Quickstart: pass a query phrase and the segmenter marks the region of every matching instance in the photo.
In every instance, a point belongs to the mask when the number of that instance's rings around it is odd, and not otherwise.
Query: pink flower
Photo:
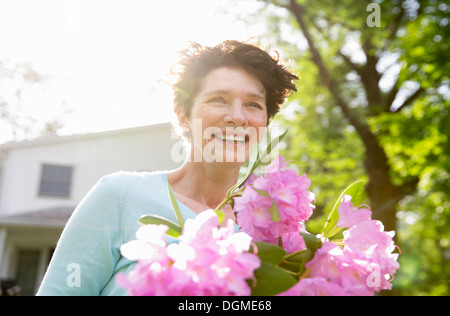
[[[253,271],[260,266],[260,259],[252,254],[246,253],[250,246],[251,238],[246,233],[240,232],[235,233],[234,223],[230,220],[225,228],[217,228],[218,222],[216,214],[211,210],[199,214],[195,220],[187,220],[179,244],[171,244],[168,248],[168,254],[174,262],[173,267],[185,271],[191,276],[196,288],[201,289],[205,295],[240,295],[250,295],[250,289],[245,280],[253,277]]]
[[[371,220],[371,210],[365,207],[363,208],[358,207],[358,208],[354,207],[351,201],[352,197],[348,195],[344,195],[338,208],[339,218],[337,225],[339,227],[348,227],[353,226],[361,222]]]
[[[344,296],[348,295],[338,284],[327,281],[325,278],[319,277],[315,277],[313,278],[308,278],[302,279],[296,284],[287,291],[278,296]]]
[[[166,244],[165,239],[165,235],[169,227],[162,225],[147,225],[140,227],[136,234],[137,240],[134,240],[122,245],[120,249],[123,256],[124,256],[131,260],[136,260],[158,262],[165,263],[168,259],[165,250]]]
[[[338,227],[349,227],[343,233],[343,246],[339,246],[333,242],[325,241],[321,248],[317,250],[313,259],[306,264],[310,278],[323,278],[329,282],[338,285],[347,295],[371,295],[375,292],[384,289],[390,289],[392,285],[389,281],[391,275],[395,273],[399,266],[397,261],[398,255],[392,253],[395,248],[393,237],[395,232],[385,232],[382,223],[371,219],[371,212],[369,208],[354,207],[350,197],[345,194],[338,209],[339,215]]]
[[[252,187],[248,186],[244,190],[241,197],[235,198],[235,205],[234,209],[237,213],[236,218],[237,222],[241,229],[243,231],[252,236],[254,240],[260,241],[267,237],[267,234],[272,223],[272,216],[268,210],[272,205],[273,201],[270,197],[259,195]]]
[[[116,279],[117,285],[123,288],[128,288],[128,295],[139,296],[149,296],[158,295],[158,290],[161,284],[165,281],[162,279],[168,275],[160,272],[164,269],[165,270],[168,268],[156,262],[152,264],[145,264],[142,262],[138,262],[132,271],[127,275],[123,274],[119,274]]]
[[[331,242],[325,242],[322,246],[316,253],[313,259],[305,265],[309,270],[311,278],[323,278],[332,283],[338,285],[347,295],[372,295],[374,290],[367,286],[367,277],[371,272],[367,270],[367,261],[354,257],[352,253]],[[340,293],[336,295],[343,295]]]
[[[289,253],[292,253],[297,252],[303,250],[307,248],[303,238],[300,234],[300,232],[294,233],[296,232],[289,232],[291,233],[284,234],[282,237],[283,247],[289,255]]]
[[[314,201],[314,196],[311,192],[307,191],[311,184],[310,179],[305,175],[299,176],[295,170],[287,168],[288,166],[283,156],[279,155],[267,168],[267,172],[265,176],[255,178],[253,185],[255,189],[267,191],[277,204],[281,220],[290,220],[294,218],[298,221],[306,221],[312,214],[314,207],[311,203]]]
[[[352,227],[348,230],[344,232],[344,238],[346,245],[346,249],[354,253],[356,257],[363,258],[369,262],[366,268],[370,270],[375,281],[372,282],[372,288],[377,291],[384,289],[391,289],[392,285],[388,280],[396,271],[399,267],[397,260],[399,255],[393,252],[395,247],[393,239],[395,232],[385,232],[384,227],[380,221],[370,220],[358,224]]]
[[[388,253],[392,252],[395,248],[393,240],[394,232],[385,232],[383,224],[380,221],[370,220],[358,224],[344,231],[344,239],[347,246],[365,256],[370,257],[380,256],[387,257]]]
[[[139,260],[129,275],[120,274],[117,278],[118,285],[127,289],[130,295],[250,295],[251,291],[246,281],[254,277],[254,270],[260,266],[260,259],[255,255],[248,252],[252,238],[243,232],[235,232],[235,224],[230,220],[226,227],[218,228],[218,219],[216,213],[211,209],[200,214],[194,219],[187,219],[179,243],[167,244],[161,244],[164,230],[157,226],[142,228],[138,232],[146,231],[144,240],[133,241],[123,246],[123,255],[131,255],[132,260]],[[142,253],[137,256],[134,250],[135,245],[141,246]]]
[[[317,250],[313,259],[306,264],[306,266],[310,272],[310,277],[326,277],[327,280],[337,281],[341,273],[343,263],[345,259],[343,255],[343,250],[338,246],[334,243],[330,242],[324,242],[321,248]]]
[[[279,155],[266,169],[266,176],[254,176],[246,182],[246,186],[241,197],[234,198],[234,208],[237,213],[237,222],[241,229],[250,235],[257,241],[263,241],[272,242],[278,239],[278,236],[286,236],[290,233],[299,233],[303,226],[303,222],[311,216],[314,208],[312,204],[315,195],[308,191],[311,184],[310,180],[305,175],[299,176],[296,171],[288,168],[283,156]],[[273,207],[274,201],[277,208],[280,220],[275,222],[269,209]]]

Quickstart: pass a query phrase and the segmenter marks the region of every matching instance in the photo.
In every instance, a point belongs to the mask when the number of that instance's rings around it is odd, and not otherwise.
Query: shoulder
[[[94,187],[92,193],[95,197],[95,200],[103,205],[107,205],[113,203],[122,211],[126,213],[133,212],[138,212],[139,210],[146,209],[151,205],[155,205],[167,191],[167,171],[147,172],[136,172],[121,171],[103,176]]]
[[[103,186],[117,193],[118,190],[123,193],[127,194],[131,192],[135,192],[152,190],[165,186],[167,183],[167,171],[139,172],[120,171],[110,174],[104,176],[99,180],[98,185]]]
[[[140,172],[136,171],[119,171],[103,176],[100,180],[100,182],[113,183],[119,183],[125,181],[162,181],[167,175],[168,171],[154,171],[150,172],[144,171]]]
[[[147,195],[149,191],[157,191],[157,188],[162,188],[166,178],[166,173],[162,172],[135,172],[120,171],[105,175],[98,180],[91,188],[80,202],[75,210],[74,215],[83,214],[90,216],[110,214],[115,213],[120,214],[126,208],[130,201],[134,201],[139,202]]]
[[[118,171],[104,176],[94,185],[93,189],[99,190],[100,189],[116,194],[123,191],[128,189],[129,187],[133,187],[133,189],[140,188],[147,188],[154,185],[158,186],[165,183],[167,178],[167,171],[144,172],[140,172]]]

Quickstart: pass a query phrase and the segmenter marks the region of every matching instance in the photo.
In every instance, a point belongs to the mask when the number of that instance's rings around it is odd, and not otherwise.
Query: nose
[[[225,123],[234,125],[235,126],[246,126],[248,123],[248,121],[243,110],[243,106],[241,101],[236,101],[231,104],[231,105],[227,114],[224,119],[225,119]]]

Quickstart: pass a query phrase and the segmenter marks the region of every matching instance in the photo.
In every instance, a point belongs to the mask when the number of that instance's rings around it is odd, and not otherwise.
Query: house
[[[178,149],[182,140],[172,135],[172,126],[169,122],[154,125],[104,132],[76,135],[42,138],[35,140],[0,145],[0,279],[5,284],[9,281],[17,284],[21,289],[21,295],[34,295],[41,281],[63,228],[75,207],[98,180],[104,175],[122,170],[129,171],[144,171],[167,170],[179,167],[183,160]]]

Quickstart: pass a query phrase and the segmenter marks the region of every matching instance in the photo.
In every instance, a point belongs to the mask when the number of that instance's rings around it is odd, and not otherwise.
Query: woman
[[[184,53],[174,72],[178,79],[174,86],[174,104],[180,127],[190,144],[190,154],[183,166],[176,170],[147,173],[134,173],[120,172],[103,177],[80,203],[64,229],[39,291],[37,295],[126,295],[125,290],[116,286],[115,277],[120,272],[130,272],[134,263],[120,255],[120,245],[135,239],[135,233],[139,227],[138,220],[142,215],[152,213],[176,222],[168,194],[168,185],[173,190],[184,218],[193,218],[202,211],[216,207],[223,200],[228,189],[236,183],[240,167],[248,158],[253,143],[259,140],[262,131],[277,112],[291,90],[296,90],[293,81],[298,78],[286,69],[278,60],[256,46],[235,41],[226,41],[215,47],[203,47],[194,43]],[[231,209],[224,209],[227,218],[234,218]]]

